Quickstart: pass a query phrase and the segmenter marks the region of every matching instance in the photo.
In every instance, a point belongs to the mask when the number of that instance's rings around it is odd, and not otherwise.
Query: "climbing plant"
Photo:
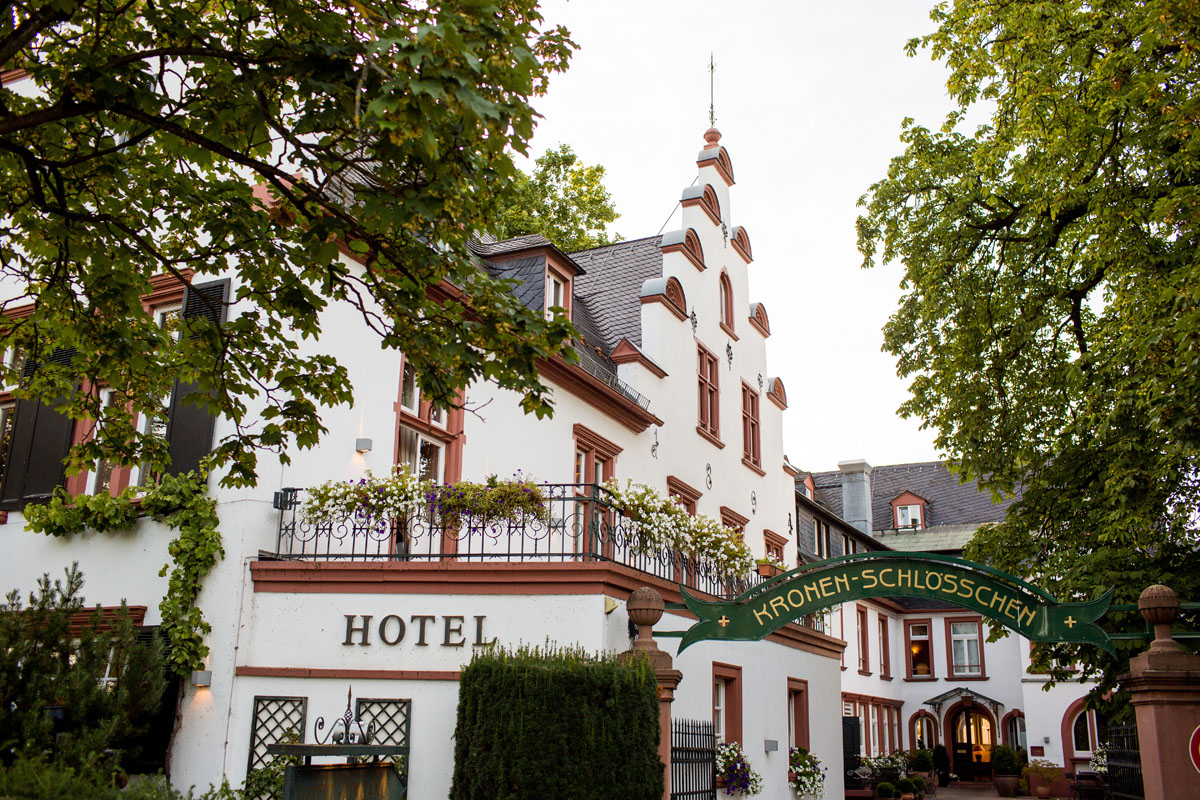
[[[54,536],[78,534],[86,530],[101,532],[128,530],[139,517],[148,516],[180,532],[167,548],[172,561],[161,568],[160,576],[169,576],[168,588],[159,605],[163,629],[168,639],[167,660],[172,669],[181,675],[202,667],[209,650],[203,639],[212,629],[195,602],[208,572],[224,554],[218,524],[215,501],[207,495],[207,472],[189,472],[178,475],[162,475],[157,484],[147,489],[130,487],[116,496],[104,494],[71,496],[60,488],[46,505],[30,505],[25,508],[26,526],[33,531]]]

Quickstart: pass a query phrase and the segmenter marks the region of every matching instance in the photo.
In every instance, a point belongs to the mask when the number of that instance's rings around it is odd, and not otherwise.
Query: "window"
[[[1006,743],[1015,748],[1021,750],[1027,750],[1027,740],[1025,720],[1023,715],[1019,712],[1013,712],[1008,718],[1005,732],[1007,741]]]
[[[931,749],[938,743],[936,722],[933,717],[926,712],[919,712],[912,718],[910,727],[913,745],[916,749]]]
[[[732,285],[727,273],[723,272],[719,278],[719,304],[720,324],[723,330],[736,339],[734,332],[734,302]]]
[[[774,561],[782,563],[784,559],[784,548],[786,544],[786,539],[769,530],[764,530],[763,535],[766,556]]]
[[[842,550],[843,554],[850,554],[854,552],[853,547],[854,543],[848,534],[841,534]]]
[[[882,754],[880,747],[880,726],[879,717],[880,707],[874,704],[868,705],[869,713],[870,747],[870,755],[874,757]]]
[[[743,462],[761,472],[760,439],[759,410],[759,396],[747,385],[743,384],[742,389],[743,452]]]
[[[674,476],[668,475],[666,481],[669,497],[673,498],[691,515],[695,515],[697,511],[697,503],[702,494],[691,486]]]
[[[899,726],[899,709],[890,706],[886,708],[889,725],[889,752],[893,753],[902,749],[901,737]]]
[[[896,507],[897,522],[896,523],[898,529],[911,529],[918,530],[922,529],[922,507],[919,505],[905,505]]]
[[[742,733],[742,708],[741,667],[732,665],[713,662],[713,719],[715,735],[719,741],[741,743]]]
[[[614,477],[616,457],[623,449],[583,425],[576,424],[573,429],[575,444],[575,483],[580,484],[602,483]]]
[[[1098,742],[1104,742],[1108,737],[1108,727],[1105,720],[1093,710],[1080,710],[1072,724],[1071,734],[1072,758],[1078,760],[1090,759]],[[1022,737],[1024,733],[1023,719],[1022,724]]]
[[[114,494],[114,476],[117,466],[102,458],[96,464],[92,473],[91,494]],[[102,409],[112,408],[116,395],[110,388],[100,389],[100,404]]]
[[[982,653],[982,624],[980,618],[946,618],[949,670],[951,677],[985,677]]]
[[[831,550],[830,529],[828,524],[820,520],[814,519],[814,550],[816,557],[821,560],[831,557]]]
[[[890,666],[890,655],[888,623],[888,617],[882,614],[878,614],[879,647],[880,651],[879,666],[880,677],[883,679],[891,679]]]
[[[905,633],[907,656],[907,679],[932,679],[936,676],[933,669],[932,642],[930,634],[931,624],[930,620],[905,620]]]
[[[697,350],[698,362],[698,432],[719,443],[719,364],[717,358],[700,345]]]
[[[866,606],[858,605],[856,608],[857,630],[858,656],[858,669],[861,674],[870,675],[868,620],[868,614]]]
[[[423,480],[428,480],[439,484],[445,482],[444,469],[445,460],[443,455],[444,447],[442,442],[424,435],[414,428],[401,424],[398,430],[398,450],[396,464],[407,465],[414,475]]]
[[[788,677],[787,682],[787,688],[788,743],[790,747],[809,747],[809,723],[807,681]]]

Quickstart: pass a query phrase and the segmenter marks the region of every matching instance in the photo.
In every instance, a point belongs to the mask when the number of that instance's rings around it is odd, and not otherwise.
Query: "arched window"
[[[937,722],[933,716],[927,712],[922,711],[915,714],[910,720],[910,737],[914,748],[921,749],[930,749],[938,744]]]
[[[722,327],[729,333],[733,334],[733,308],[734,306],[732,285],[727,273],[722,272],[719,279],[720,311],[720,319]]]
[[[1005,716],[1004,729],[1005,743],[1017,749],[1026,750],[1027,746],[1026,726],[1024,716],[1020,711],[1014,711]]]
[[[1086,709],[1084,697],[1071,704],[1064,716],[1062,730],[1064,755],[1068,762],[1084,762],[1091,758],[1098,744],[1106,741],[1108,736],[1107,722],[1103,716],[1092,710]]]

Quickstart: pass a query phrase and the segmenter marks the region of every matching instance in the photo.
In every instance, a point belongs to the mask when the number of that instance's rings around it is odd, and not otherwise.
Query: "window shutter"
[[[171,462],[166,472],[175,475],[197,469],[202,459],[211,451],[215,417],[204,408],[187,399],[200,389],[195,382],[184,383],[177,380],[172,393],[166,432]],[[225,280],[187,287],[184,295],[182,316],[184,320],[203,318],[218,324],[223,322],[229,282]]]
[[[56,409],[63,401],[48,405],[23,399],[16,402],[3,486],[0,490],[0,509],[19,510],[29,501],[46,500],[64,480],[64,462],[71,445],[74,421]],[[75,355],[75,348],[58,348],[51,356],[50,363],[68,365]],[[39,362],[29,359],[24,366],[22,377],[29,378],[39,368]]]

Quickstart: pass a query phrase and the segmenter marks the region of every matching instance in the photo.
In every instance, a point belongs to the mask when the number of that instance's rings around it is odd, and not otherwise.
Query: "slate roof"
[[[570,254],[571,258],[585,270],[585,274],[576,277],[574,281],[576,303],[582,301],[588,308],[602,338],[603,345],[609,353],[624,337],[641,347],[641,310],[640,293],[642,285],[647,279],[662,277],[662,253],[659,247],[661,235],[623,242]]]
[[[932,526],[978,525],[983,523],[1001,521],[1014,497],[995,503],[989,494],[980,492],[974,479],[962,484],[942,461],[927,462],[874,467],[871,474],[872,494],[872,517],[876,530],[890,529],[892,517],[891,501],[905,492],[911,492],[927,500],[927,525]],[[841,473],[837,471],[813,473],[814,483],[823,503],[840,516],[842,511],[841,492]]]
[[[552,246],[552,241],[539,234],[531,234],[498,241],[475,240],[471,244],[471,250],[484,257],[494,256],[530,248],[548,245]]]
[[[535,311],[541,311],[543,307],[545,287],[545,257],[542,253],[526,257],[497,262],[486,261],[488,272],[492,277],[513,280],[517,284],[513,291],[514,295],[528,308]]]

